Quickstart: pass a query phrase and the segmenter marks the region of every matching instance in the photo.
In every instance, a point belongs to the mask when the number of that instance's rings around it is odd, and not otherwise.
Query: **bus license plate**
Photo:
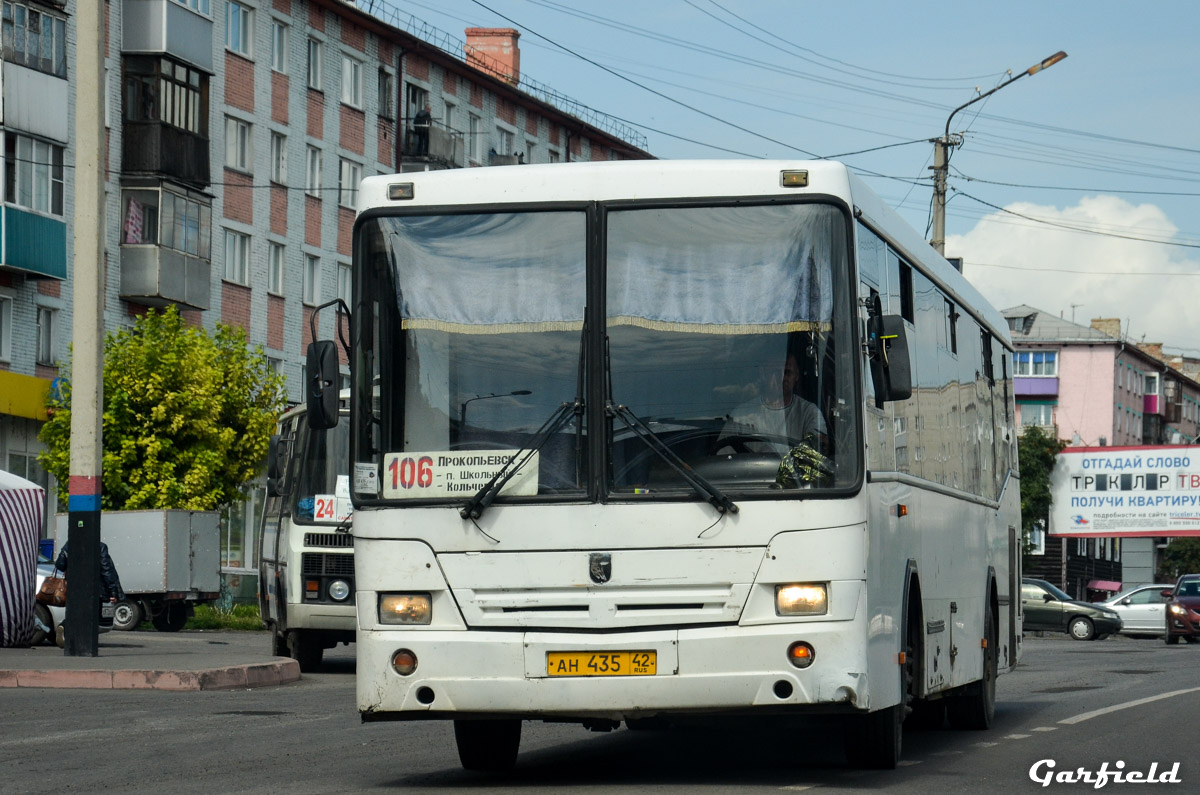
[[[549,652],[547,656],[547,676],[566,676],[579,677],[602,676],[639,676],[656,674],[656,651],[623,651],[619,652]]]

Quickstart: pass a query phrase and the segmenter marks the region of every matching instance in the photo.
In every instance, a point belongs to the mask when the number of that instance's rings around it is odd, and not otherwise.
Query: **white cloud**
[[[1122,239],[1114,236],[1079,233],[997,212],[983,218],[967,235],[947,236],[946,253],[965,258],[964,273],[998,309],[1025,304],[1053,313],[1086,326],[1092,318],[1121,318],[1123,328],[1135,341],[1164,342],[1167,348],[1200,348],[1200,274],[1200,259],[1189,249]],[[1060,224],[1141,238],[1172,239],[1178,230],[1163,211],[1152,204],[1133,205],[1116,196],[1085,197],[1077,205],[1063,209],[1026,203],[1008,204],[1008,211]]]

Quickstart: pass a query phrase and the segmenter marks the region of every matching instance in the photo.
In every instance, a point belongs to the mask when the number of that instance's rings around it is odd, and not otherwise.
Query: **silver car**
[[[1167,584],[1149,584],[1128,589],[1099,604],[1118,613],[1123,621],[1122,634],[1133,635],[1162,636],[1165,631],[1165,602],[1161,592],[1174,586]]]

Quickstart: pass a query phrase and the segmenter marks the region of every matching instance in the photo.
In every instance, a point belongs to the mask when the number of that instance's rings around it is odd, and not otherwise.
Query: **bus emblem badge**
[[[597,584],[604,584],[610,580],[612,571],[611,553],[590,553],[589,558],[589,574],[592,581]]]

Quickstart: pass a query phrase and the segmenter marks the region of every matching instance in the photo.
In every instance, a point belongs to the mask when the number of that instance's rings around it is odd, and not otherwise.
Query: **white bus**
[[[789,716],[844,724],[851,764],[892,768],[901,753],[901,723],[907,716],[985,729],[994,717],[995,675],[1012,670],[1019,657],[1019,512],[1010,347],[1004,320],[975,289],[843,165],[830,162],[645,161],[470,169],[373,177],[362,182],[354,237],[351,424],[357,603],[357,701],[363,721],[451,719],[464,767],[497,771],[515,764],[523,720],[573,721],[596,731],[701,716]],[[310,349],[309,374],[331,383],[332,342]],[[330,391],[311,386],[311,401],[333,405]]]
[[[356,627],[354,589],[353,537],[348,533],[352,510],[349,491],[349,409],[340,409],[335,426],[325,429],[313,428],[307,420],[307,407],[301,406],[285,413],[279,420],[279,434],[272,438],[269,450],[268,494],[259,535],[259,602],[261,615],[272,635],[273,653],[297,659],[302,671],[318,670],[325,649],[354,641]]]

